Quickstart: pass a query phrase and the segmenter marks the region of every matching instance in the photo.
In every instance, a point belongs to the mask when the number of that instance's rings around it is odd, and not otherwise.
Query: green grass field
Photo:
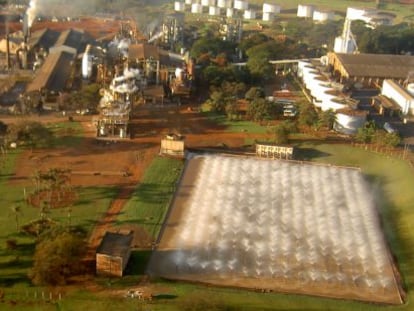
[[[8,182],[13,176],[15,164],[22,150],[12,150],[8,154],[2,168],[0,170],[0,195],[2,206],[0,210],[0,287],[30,286],[27,273],[32,263],[32,255],[34,250],[35,238],[17,230],[17,225],[20,227],[32,221],[40,218],[40,209],[27,204],[24,199],[24,194],[29,195],[34,187],[29,180],[24,185]],[[76,202],[69,207],[52,209],[48,212],[47,216],[56,222],[65,225],[80,226],[89,232],[92,227],[107,209],[111,201],[116,195],[117,187],[104,187],[98,188],[90,187],[86,188],[75,189],[78,198]],[[51,144],[57,148],[62,147],[75,146],[81,142],[82,131],[79,124],[71,122],[53,125],[49,127],[55,132],[57,144]],[[17,248],[13,250],[7,249],[6,240],[16,240]],[[13,206],[19,206],[21,210],[17,214],[13,211]],[[64,129],[69,129],[70,135],[62,135],[61,131],[68,132]]]
[[[175,190],[175,184],[182,171],[184,161],[175,159],[156,157],[146,171],[142,181],[138,186],[133,195],[131,200],[126,205],[118,218],[118,225],[127,224],[138,224],[143,228],[154,241],[157,237],[166,214],[170,200]]]
[[[266,127],[268,126],[258,124],[258,123],[246,120],[232,120],[228,119],[226,115],[212,112],[208,111],[204,111],[203,113],[207,118],[210,121],[220,126],[223,126],[224,131],[231,133],[241,133],[262,134],[266,134],[271,127]]]

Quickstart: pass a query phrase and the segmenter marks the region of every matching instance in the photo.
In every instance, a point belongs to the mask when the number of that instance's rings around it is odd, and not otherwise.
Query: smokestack
[[[23,18],[23,34],[25,41],[26,42],[29,35],[30,28],[29,25],[29,17],[27,13],[26,13]]]
[[[11,69],[10,54],[10,40],[8,32],[6,35],[6,56],[7,66],[7,70],[10,70]]]

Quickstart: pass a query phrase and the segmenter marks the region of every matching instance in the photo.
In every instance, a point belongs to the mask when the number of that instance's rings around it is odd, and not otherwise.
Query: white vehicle
[[[396,133],[397,131],[387,122],[385,122],[383,127],[385,131],[387,131],[389,133]]]

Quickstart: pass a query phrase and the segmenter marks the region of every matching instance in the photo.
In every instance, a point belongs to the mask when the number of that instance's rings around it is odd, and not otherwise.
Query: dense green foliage
[[[29,274],[30,278],[35,285],[62,285],[66,284],[69,278],[81,272],[81,265],[80,263],[86,247],[83,234],[79,231],[63,230],[59,232],[53,232],[53,234],[45,234],[41,240],[37,243],[33,258],[33,266]]]
[[[42,124],[38,122],[32,121],[22,121],[18,123],[12,124],[8,127],[7,140],[9,142],[16,142],[23,145],[33,148],[45,147],[49,146],[53,138],[53,134],[51,130]]]

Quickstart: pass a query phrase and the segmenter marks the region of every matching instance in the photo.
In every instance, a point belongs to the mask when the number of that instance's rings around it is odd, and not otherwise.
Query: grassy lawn
[[[51,144],[55,147],[75,147],[80,144],[83,138],[82,137],[83,132],[81,124],[78,122],[73,122],[67,121],[65,122],[55,123],[48,125],[49,129],[51,129],[55,136],[54,140]]]
[[[251,121],[243,120],[229,120],[225,115],[212,112],[208,111],[204,111],[203,114],[211,121],[219,125],[224,127],[224,131],[232,133],[243,133],[262,134],[266,134],[269,128],[267,126],[263,126],[257,123]]]
[[[175,159],[156,157],[146,171],[142,181],[138,186],[133,195],[131,200],[127,203],[118,219],[118,225],[130,223],[140,225],[148,234],[152,239],[156,239],[162,224],[169,205],[169,203],[175,190],[175,184],[182,171],[184,161]]]
[[[4,163],[0,170],[0,195],[2,206],[0,210],[0,287],[20,287],[26,288],[31,285],[27,277],[27,273],[32,264],[32,257],[35,245],[35,238],[17,229],[17,225],[20,227],[32,221],[40,218],[40,209],[27,204],[24,199],[24,190],[28,195],[31,191],[32,185],[27,186],[25,190],[21,185],[8,182],[13,175],[16,160],[23,150],[11,150],[8,154]],[[76,189],[78,199],[72,206],[64,208],[58,208],[50,210],[47,216],[56,222],[65,225],[78,225],[89,231],[95,223],[107,209],[118,190],[116,187],[107,187],[97,188],[91,187]],[[55,132],[56,137],[52,147],[76,147],[82,140],[82,132],[79,122],[64,122],[47,126]],[[7,240],[15,240],[18,246],[14,249],[7,249]],[[13,211],[13,206],[19,206],[20,210],[17,214]]]

